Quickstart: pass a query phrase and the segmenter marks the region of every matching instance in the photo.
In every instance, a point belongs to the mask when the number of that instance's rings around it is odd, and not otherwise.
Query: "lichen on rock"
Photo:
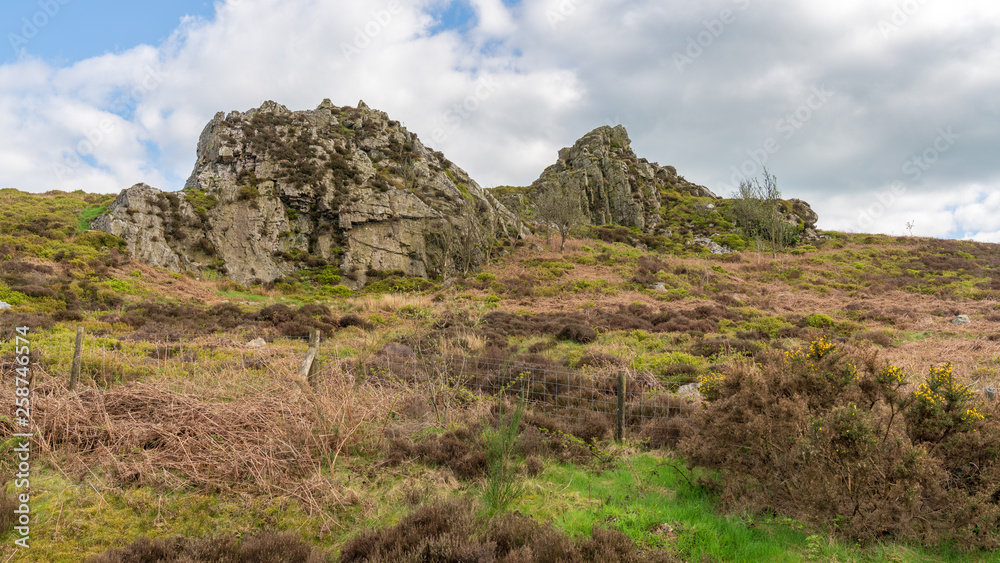
[[[495,249],[525,233],[521,221],[441,153],[430,149],[398,122],[361,102],[355,107],[339,107],[325,99],[315,110],[292,111],[272,101],[245,112],[217,113],[200,134],[195,167],[182,192],[164,193],[143,184],[125,190],[93,227],[124,237],[134,257],[175,271],[215,269],[241,284],[271,281],[301,268],[338,265],[348,286],[363,287],[368,271],[401,271],[412,276],[446,276],[480,267]]]

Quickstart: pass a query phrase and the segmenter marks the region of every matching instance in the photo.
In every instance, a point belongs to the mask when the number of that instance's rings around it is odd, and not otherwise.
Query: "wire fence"
[[[420,352],[402,344],[385,344],[373,353],[335,341],[321,341],[316,350],[316,378],[319,388],[348,380],[361,385],[401,386],[422,390],[435,408],[473,398],[500,397],[526,401],[534,411],[579,434],[610,427],[614,437],[647,440],[654,446],[672,441],[701,400],[691,378],[658,376],[612,366],[573,369],[553,363],[529,362],[488,352],[478,355],[450,355]],[[70,379],[75,352],[80,356],[79,383],[105,389],[132,381],[158,381],[179,392],[193,392],[206,384],[226,388],[235,395],[265,388],[273,374],[297,371],[310,346],[307,338],[264,337],[248,334],[107,336],[86,333],[80,351],[75,348],[76,335],[72,333],[35,334],[29,338],[34,376]],[[0,370],[5,376],[15,368],[14,339],[0,344]]]

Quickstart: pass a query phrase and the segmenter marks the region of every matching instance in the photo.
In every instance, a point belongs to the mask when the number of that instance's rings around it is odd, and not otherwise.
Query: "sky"
[[[1000,241],[1000,3],[975,0],[844,0],[833,2],[742,0],[677,1],[673,0],[181,0],[143,3],[108,0],[18,0],[0,6],[0,187],[42,192],[54,189],[114,193],[141,181],[165,190],[179,190],[192,171],[199,134],[216,112],[245,111],[271,99],[295,110],[315,108],[324,98],[353,107],[360,100],[400,121],[427,145],[441,151],[485,187],[531,184],[559,151],[599,125],[625,125],[637,156],[675,167],[687,179],[729,197],[744,178],[760,177],[765,166],[776,178],[783,197],[806,199],[819,214],[820,229]]]

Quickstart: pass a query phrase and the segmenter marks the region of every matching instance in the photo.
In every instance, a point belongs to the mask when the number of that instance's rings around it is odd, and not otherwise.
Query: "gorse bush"
[[[1000,429],[992,408],[982,405],[972,390],[956,381],[949,363],[931,369],[926,381],[911,391],[910,377],[899,368],[879,361],[875,353],[844,350],[824,339],[794,351],[759,353],[756,364],[747,360],[724,373],[702,376],[701,388],[709,404],[696,415],[694,429],[680,442],[680,451],[695,465],[721,470],[718,484],[724,504],[733,509],[766,512],[773,510],[820,525],[829,525],[841,536],[863,541],[887,539],[912,540],[930,544],[953,542],[964,548],[997,548],[1000,526]]]

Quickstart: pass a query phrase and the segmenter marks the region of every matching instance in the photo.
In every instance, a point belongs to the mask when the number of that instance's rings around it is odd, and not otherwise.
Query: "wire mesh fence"
[[[644,439],[655,445],[671,441],[701,401],[689,378],[671,378],[614,367],[570,368],[553,363],[530,362],[488,351],[478,355],[452,355],[418,352],[401,344],[388,344],[371,353],[338,342],[320,341],[316,355],[319,390],[331,382],[348,379],[360,385],[401,386],[421,390],[436,409],[473,397],[524,400],[535,411],[559,421],[564,428],[606,427],[614,430],[615,438]],[[105,388],[133,381],[156,381],[178,391],[193,391],[207,384],[228,389],[233,395],[264,388],[275,373],[296,373],[308,350],[308,338],[262,337],[251,334],[109,336],[86,334],[83,341],[79,374],[81,385]],[[70,379],[76,337],[74,333],[35,334],[30,339],[35,376]],[[13,370],[14,346],[12,341],[0,344],[0,368],[4,374]]]

